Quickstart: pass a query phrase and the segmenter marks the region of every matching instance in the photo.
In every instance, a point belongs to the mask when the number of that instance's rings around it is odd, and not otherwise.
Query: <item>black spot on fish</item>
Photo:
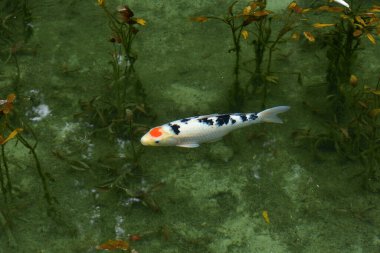
[[[180,122],[187,124],[187,122],[192,118],[183,118],[185,119],[181,119]]]
[[[247,121],[247,116],[245,115],[240,115],[241,119],[243,122]]]
[[[179,127],[180,129],[180,126],[176,124],[169,124],[169,125],[175,134],[178,135],[180,132]]]
[[[231,118],[231,124],[235,124],[236,122],[236,120]]]
[[[226,114],[222,115],[218,115],[216,121],[217,125],[220,126],[225,125],[223,124],[227,125],[229,121],[230,117],[230,115]]]
[[[254,120],[258,117],[256,113],[253,113],[249,115],[249,120]]]
[[[201,123],[204,123],[208,125],[213,125],[214,123],[214,121],[213,120],[206,117],[207,118],[201,118],[197,120]]]

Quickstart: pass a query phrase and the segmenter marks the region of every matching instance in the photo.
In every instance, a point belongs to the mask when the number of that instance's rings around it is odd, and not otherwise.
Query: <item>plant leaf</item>
[[[376,44],[376,41],[373,35],[369,33],[366,34],[366,35],[369,40],[372,44]]]
[[[375,117],[379,115],[380,113],[380,108],[374,108],[376,109],[372,109],[369,113],[369,114],[371,117]]]
[[[242,29],[241,34],[243,38],[243,39],[247,40],[249,35],[248,31],[247,30],[243,30]]]
[[[317,28],[323,28],[327,27],[336,26],[336,24],[328,23],[316,23],[312,25],[314,26],[312,27]]]
[[[10,140],[14,138],[17,134],[23,131],[23,129],[21,128],[17,128],[11,132],[6,139],[1,140],[0,145],[4,145],[6,143]]]
[[[303,34],[308,41],[311,42],[315,42],[315,37],[309,32],[305,31],[304,33],[303,31]]]
[[[201,22],[199,23],[205,22],[209,19],[208,18],[204,16],[198,16],[200,17],[194,17],[190,18],[192,21],[197,22]]]

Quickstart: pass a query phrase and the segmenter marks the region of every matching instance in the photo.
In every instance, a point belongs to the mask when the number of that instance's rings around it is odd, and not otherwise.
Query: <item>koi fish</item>
[[[347,7],[345,8],[350,8],[349,4],[346,2],[342,0],[333,0],[333,2],[335,2],[341,5]]]
[[[196,148],[202,143],[214,142],[219,140],[233,130],[258,123],[283,123],[277,114],[285,112],[291,108],[288,106],[277,106],[258,113],[243,113],[217,114],[198,116],[181,119],[159,126],[153,128],[141,138],[141,144],[148,146],[174,146],[190,148]]]

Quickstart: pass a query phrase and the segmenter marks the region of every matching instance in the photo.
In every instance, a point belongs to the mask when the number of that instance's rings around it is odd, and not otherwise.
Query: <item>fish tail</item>
[[[283,122],[277,115],[277,114],[285,112],[289,110],[291,108],[288,106],[277,106],[279,107],[275,107],[267,109],[257,114],[257,115],[260,120],[260,121],[270,123],[283,123]]]

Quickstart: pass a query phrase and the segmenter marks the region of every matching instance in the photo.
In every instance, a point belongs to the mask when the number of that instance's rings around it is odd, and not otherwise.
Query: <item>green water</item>
[[[284,124],[261,124],[233,132],[221,141],[202,145],[195,149],[172,147],[144,147],[140,161],[139,180],[133,184],[136,189],[148,189],[159,183],[161,187],[151,192],[151,198],[161,211],[155,210],[119,191],[106,190],[99,187],[109,179],[109,171],[117,170],[120,174],[125,169],[121,163],[112,161],[125,153],[125,144],[122,139],[111,138],[107,130],[91,136],[94,128],[88,121],[74,116],[81,112],[79,101],[88,101],[100,94],[107,96],[104,88],[109,82],[112,47],[106,15],[95,1],[63,0],[59,1],[46,0],[42,1],[29,1],[33,18],[33,35],[18,56],[21,80],[14,86],[11,78],[16,72],[13,60],[5,63],[7,48],[1,53],[0,92],[2,100],[11,92],[16,92],[18,111],[34,131],[39,141],[36,150],[47,178],[50,193],[57,200],[55,213],[49,217],[40,178],[28,150],[15,142],[7,144],[7,155],[13,187],[13,198],[6,203],[1,197],[0,208],[6,221],[0,223],[0,252],[34,252],[39,253],[62,252],[104,252],[95,248],[110,239],[128,240],[129,235],[141,234],[141,240],[132,242],[131,248],[140,253],[208,252],[212,253],[347,252],[380,252],[380,195],[365,188],[364,178],[356,176],[365,169],[358,160],[348,161],[332,150],[325,150],[317,155],[309,146],[298,146],[291,135],[298,129],[322,129],[324,124],[303,102],[309,102],[321,109],[325,102],[325,89],[320,87],[325,81],[327,63],[325,47],[302,40],[298,42],[290,41],[288,36],[280,45],[281,49],[274,54],[273,66],[280,83],[270,86],[266,107],[289,105],[291,110],[281,115]],[[193,23],[188,17],[204,15],[219,15],[226,12],[229,1],[174,1],[106,1],[110,9],[126,2],[138,16],[148,21],[136,38],[133,47],[138,56],[135,67],[147,94],[146,103],[155,115],[155,119],[144,119],[144,124],[153,127],[173,120],[196,115],[229,112],[229,89],[233,81],[234,54],[227,51],[233,47],[230,32],[222,22]],[[352,71],[368,83],[377,83],[380,48],[363,39],[364,50],[359,53]],[[257,112],[261,110],[261,94],[251,94],[247,98],[241,112]],[[242,59],[245,69],[253,69],[252,45],[242,41]],[[41,104],[49,106],[49,115],[38,120],[35,108]],[[267,8],[279,13],[288,5],[273,3]],[[241,83],[249,82],[249,72],[241,70]],[[290,72],[302,72],[303,86],[297,80],[297,76]],[[268,211],[270,222],[266,222],[261,214]],[[10,245],[10,237],[14,238],[15,245]],[[274,23],[274,30],[282,24]],[[86,165],[75,163],[71,161],[81,161]]]

